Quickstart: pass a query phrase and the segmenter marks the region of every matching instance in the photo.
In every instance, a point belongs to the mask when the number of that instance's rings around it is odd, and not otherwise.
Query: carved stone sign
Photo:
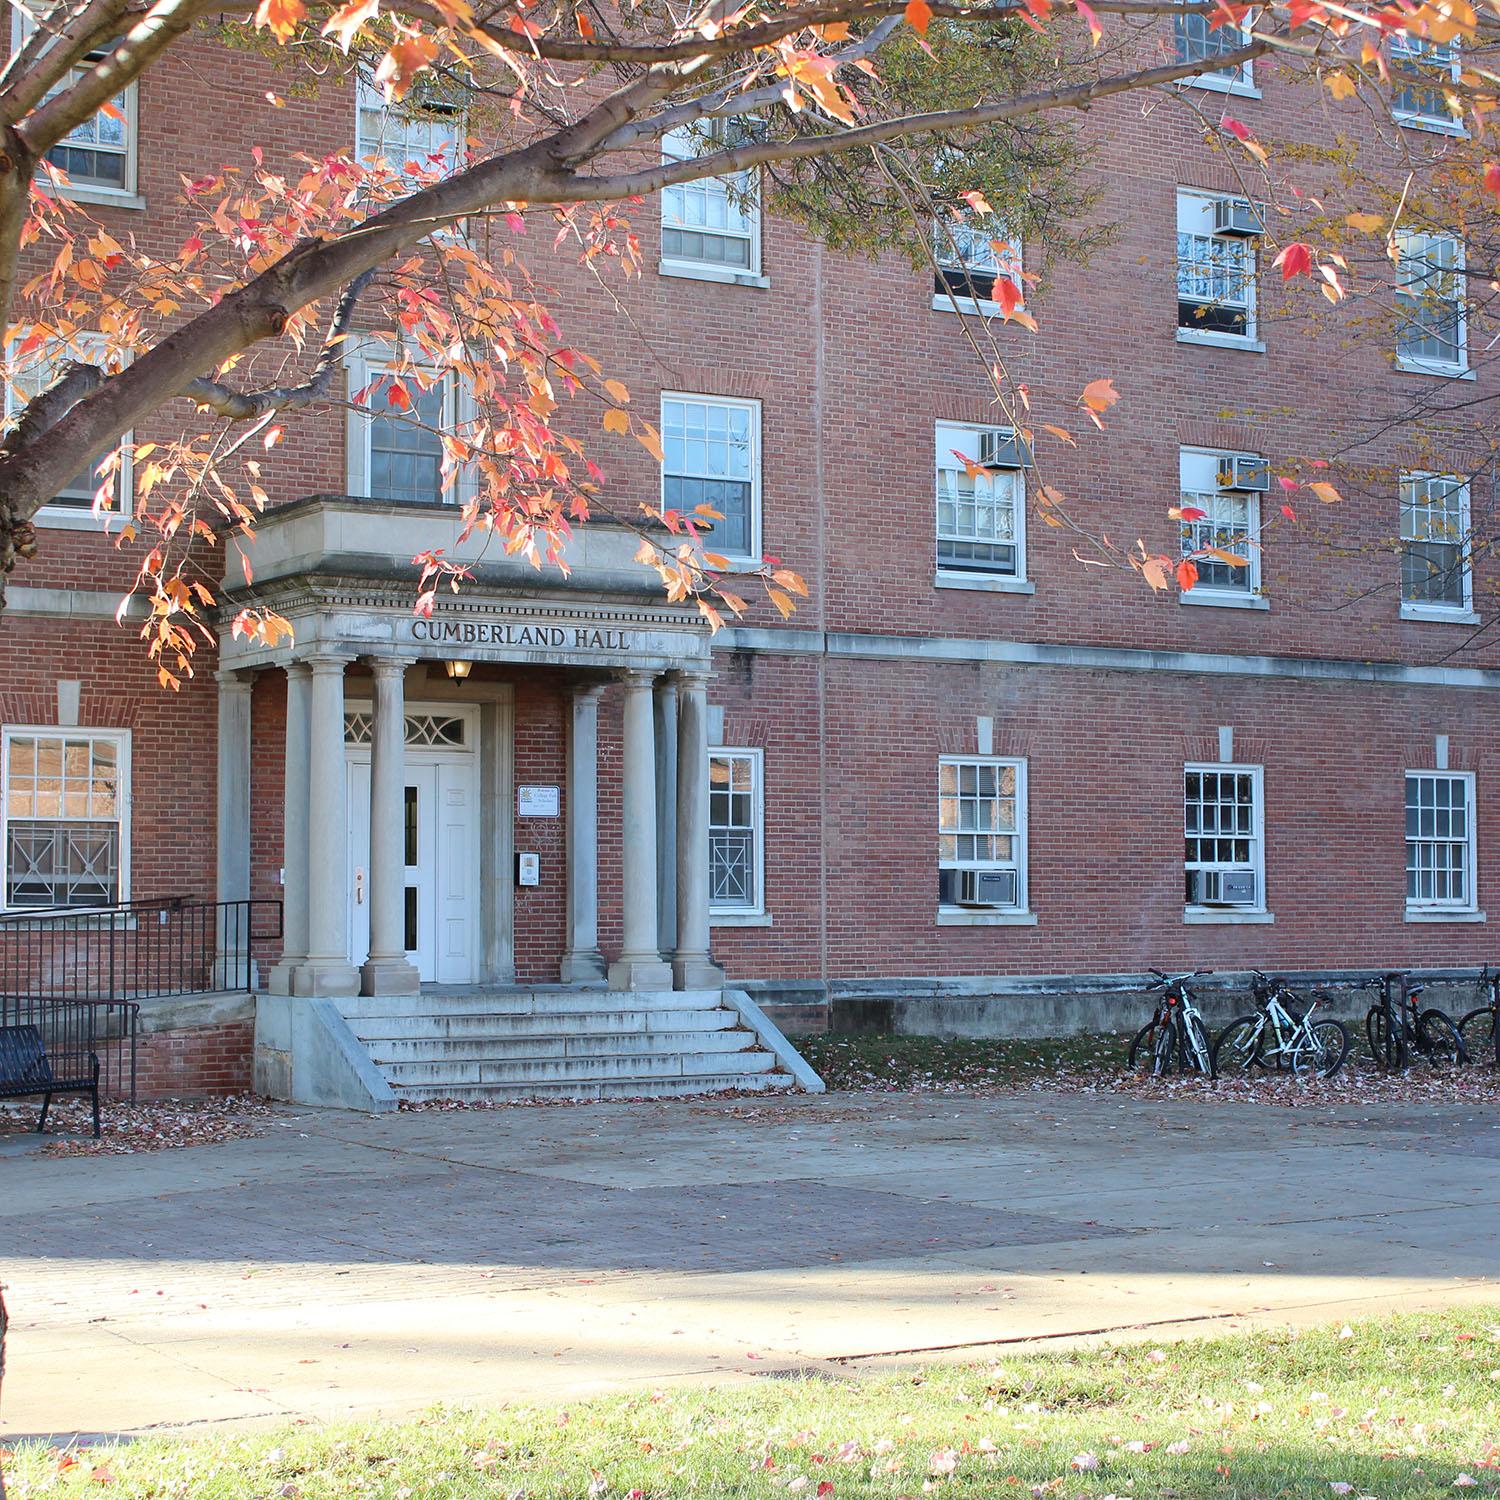
[[[412,640],[420,643],[454,648],[471,646],[518,647],[566,651],[630,652],[636,645],[633,632],[590,625],[557,625],[481,619],[419,619],[411,623]]]

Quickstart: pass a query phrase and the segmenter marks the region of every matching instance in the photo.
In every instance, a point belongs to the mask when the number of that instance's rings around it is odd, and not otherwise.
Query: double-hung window
[[[1253,345],[1256,339],[1256,254],[1262,223],[1260,208],[1249,201],[1224,195],[1179,190],[1177,196],[1177,283],[1179,340],[1235,345]]]
[[[1400,367],[1442,374],[1458,374],[1467,371],[1465,262],[1463,242],[1451,235],[1397,231],[1397,362]]]
[[[940,908],[964,910],[974,908],[1024,914],[1027,908],[1026,761],[985,757],[942,757],[938,769],[939,839],[938,879]]]
[[[91,907],[124,901],[128,887],[128,732],[81,729],[8,728],[3,736],[3,802],[4,904],[11,908]]]
[[[1010,430],[938,422],[936,429],[936,564],[940,580],[1023,580],[1025,576],[1024,533],[1024,450]]]
[[[462,163],[466,134],[462,105],[442,93],[436,84],[423,82],[423,74],[399,103],[387,104],[383,91],[361,75],[357,87],[356,156],[362,161],[383,161],[408,189],[418,188],[454,171]]]
[[[377,500],[432,504],[459,498],[455,485],[444,486],[444,433],[451,432],[458,421],[455,374],[428,370],[392,373],[387,351],[373,348],[349,355],[349,383],[352,396],[360,398],[350,408],[347,433],[349,493]],[[404,394],[393,400],[397,386]]]
[[[1180,62],[1214,62],[1246,47],[1250,34],[1240,26],[1232,24],[1214,24],[1215,18],[1207,13],[1178,14],[1174,19],[1174,43],[1176,60]],[[1254,93],[1252,61],[1215,66],[1183,82],[1191,87],[1202,87],[1240,93]]]
[[[134,202],[137,188],[137,87],[133,82],[91,118],[78,125],[47,153],[47,161],[68,174],[68,195],[85,202]],[[20,46],[30,34],[34,24],[21,7],[14,9],[13,46]],[[47,96],[56,94],[76,83],[105,52],[93,53]]]
[[[959,216],[942,216],[935,221],[933,243],[935,271],[933,305],[934,309],[996,313],[1001,309],[995,295],[996,282],[1009,281],[1018,293],[1024,295],[1021,277],[1021,246],[996,216],[967,213]]]
[[[1185,766],[1184,801],[1184,905],[1190,913],[1262,912],[1264,908],[1262,767],[1233,764],[1202,764]]]
[[[1402,613],[1420,618],[1429,615],[1469,615],[1472,609],[1472,586],[1469,484],[1459,476],[1413,473],[1400,477],[1401,589]]]
[[[728,918],[764,913],[762,752],[757,749],[714,749],[709,752],[710,911],[713,916]]]
[[[707,177],[666,187],[661,196],[661,269],[664,273],[727,281],[754,281],[760,277],[760,213],[756,170],[719,177]],[[719,122],[709,135],[686,128],[668,132],[662,141],[666,162],[686,161],[731,146],[744,137],[744,129],[733,122]]]
[[[1408,910],[1461,912],[1475,909],[1475,851],[1474,776],[1468,773],[1409,771],[1405,777],[1406,902]]]
[[[1404,33],[1394,33],[1390,40],[1390,63],[1398,73],[1421,75],[1423,81],[1400,82],[1392,99],[1393,115],[1400,124],[1455,134],[1463,134],[1463,123],[1450,106],[1444,92],[1459,79],[1460,61],[1456,43],[1435,41]]]
[[[1181,596],[1185,602],[1261,605],[1260,537],[1261,533],[1260,491],[1269,485],[1269,469],[1258,456],[1196,449],[1180,450],[1180,551],[1183,558],[1191,557],[1198,574],[1196,585]]]
[[[68,363],[77,360],[104,365],[107,356],[102,338],[85,334],[75,338],[70,346],[50,341],[24,357],[18,353],[19,343],[14,341],[9,348],[5,376],[4,410],[8,425],[18,421],[31,401],[53,385]],[[96,495],[106,481],[97,472],[106,455],[102,453],[91,462],[84,464],[35,515],[36,524],[66,529],[98,529],[101,523],[92,513]],[[130,436],[127,432],[121,440],[124,445],[121,462],[110,486],[109,499],[117,514],[123,496],[131,494]]]
[[[707,550],[740,562],[758,560],[760,553],[760,404],[755,401],[681,394],[663,394],[661,409],[661,435],[663,448],[662,509],[680,512],[708,529]]]

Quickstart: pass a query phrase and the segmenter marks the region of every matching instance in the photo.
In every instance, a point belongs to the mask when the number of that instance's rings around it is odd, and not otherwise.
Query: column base
[[[291,995],[297,993],[295,986],[295,975],[305,961],[300,958],[284,958],[276,963],[267,974],[266,988],[268,993],[282,995]]]
[[[608,967],[608,986],[614,990],[646,991],[671,989],[673,984],[671,967],[657,956],[648,954],[636,956],[623,955]]]
[[[561,983],[574,984],[606,981],[608,968],[602,954],[596,949],[567,952],[562,958],[560,968]]]
[[[419,995],[421,983],[419,971],[404,958],[370,958],[360,968],[360,994],[367,996]]]
[[[307,959],[299,965],[293,979],[292,994],[302,996],[346,997],[359,995],[360,975],[347,961]]]
[[[714,964],[707,955],[676,958],[671,965],[675,987],[682,990],[723,989],[726,974],[722,968]]]

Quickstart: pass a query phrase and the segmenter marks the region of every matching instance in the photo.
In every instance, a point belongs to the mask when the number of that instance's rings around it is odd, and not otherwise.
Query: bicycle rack
[[[1381,994],[1382,1017],[1384,1024],[1384,1056],[1381,1060],[1388,1068],[1403,1069],[1408,1065],[1408,1051],[1406,1042],[1407,986],[1406,974],[1400,972],[1389,972],[1383,976]]]

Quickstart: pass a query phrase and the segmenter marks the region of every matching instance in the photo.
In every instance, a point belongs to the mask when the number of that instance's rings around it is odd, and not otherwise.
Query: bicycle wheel
[[[1215,1075],[1242,1076],[1265,1066],[1261,1055],[1263,1036],[1259,1016],[1251,1014],[1235,1019],[1222,1029],[1213,1044],[1212,1062]]]
[[[1454,1066],[1466,1060],[1466,1053],[1457,1027],[1445,1013],[1434,1008],[1420,1013],[1416,1028],[1416,1043],[1421,1054],[1432,1067]]]
[[[1309,1040],[1294,1050],[1292,1064],[1294,1071],[1300,1073],[1312,1071],[1321,1077],[1329,1077],[1336,1073],[1343,1064],[1348,1052],[1350,1043],[1347,1028],[1337,1019],[1326,1017],[1312,1024],[1309,1030]]]
[[[1479,1063],[1495,1061],[1496,1011],[1488,1005],[1468,1012],[1458,1023],[1458,1030],[1469,1061]]]
[[[1127,1070],[1133,1072],[1151,1072],[1154,1068],[1158,1022],[1155,1017],[1137,1032],[1131,1042],[1127,1059]]]
[[[1378,1064],[1382,1064],[1386,1061],[1385,1048],[1385,1033],[1384,1014],[1381,1006],[1375,1005],[1367,1013],[1365,1025],[1367,1039],[1372,1059]]]
[[[1155,1041],[1152,1074],[1158,1077],[1168,1076],[1173,1070],[1173,1066],[1180,1052],[1180,1042],[1177,1023],[1171,1019],[1163,1022],[1158,1029]]]

